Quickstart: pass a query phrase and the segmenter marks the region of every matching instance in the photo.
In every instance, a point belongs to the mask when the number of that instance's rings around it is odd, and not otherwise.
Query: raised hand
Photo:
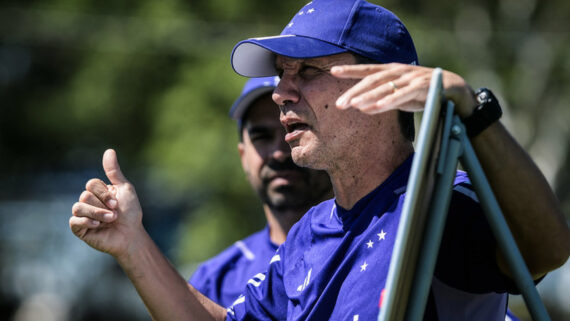
[[[103,154],[103,168],[111,184],[107,185],[101,179],[92,179],[87,182],[85,191],[81,194],[78,202],[72,206],[72,215],[69,222],[72,232],[79,238],[95,249],[118,257],[128,252],[130,246],[145,233],[142,224],[142,212],[139,201],[134,188],[121,172],[115,151],[110,149]]]
[[[352,107],[366,113],[373,114],[396,109],[411,112],[419,111],[423,109],[427,95],[433,69],[425,67],[394,63],[389,64],[353,65],[334,66],[331,70],[331,74],[339,78],[361,79],[358,83],[341,95],[337,101],[337,107],[343,109]],[[456,103],[456,110],[462,117],[470,114],[476,104],[474,99],[473,91],[459,75],[444,70],[443,74],[444,96]]]

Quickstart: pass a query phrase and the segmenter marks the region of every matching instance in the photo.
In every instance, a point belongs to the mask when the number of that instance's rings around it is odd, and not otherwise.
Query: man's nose
[[[290,158],[291,153],[290,146],[285,142],[284,137],[280,137],[276,143],[275,148],[271,154],[272,158],[280,162],[282,162]]]
[[[281,78],[279,83],[273,92],[272,98],[277,105],[282,106],[288,103],[296,103],[300,100],[300,95],[299,90],[295,82],[295,75],[285,74]]]

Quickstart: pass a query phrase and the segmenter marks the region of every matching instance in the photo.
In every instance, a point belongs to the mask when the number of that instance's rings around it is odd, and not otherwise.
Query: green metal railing
[[[453,115],[453,104],[442,100],[442,71],[438,67],[433,74],[418,138],[416,153],[413,162],[400,223],[389,270],[384,301],[378,317],[378,321],[411,321],[422,320],[431,284],[451,197],[456,170],[459,160],[467,171],[493,233],[505,258],[516,283],[524,298],[533,320],[546,321],[550,319],[536,289],[530,274],[514,240],[466,133],[465,128],[458,116]]]

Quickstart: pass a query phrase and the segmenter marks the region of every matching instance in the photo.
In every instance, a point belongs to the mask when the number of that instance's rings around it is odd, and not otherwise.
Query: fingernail
[[[104,214],[104,220],[106,221],[110,221],[114,219],[114,214],[112,213],[108,213]]]
[[[351,105],[356,107],[357,106],[362,102],[362,98],[358,97],[354,98],[350,101],[350,103]]]
[[[342,96],[337,99],[336,104],[339,108],[344,109],[348,108],[347,107],[347,99],[343,96]]]
[[[94,220],[92,220],[92,224],[93,226],[97,226],[100,225],[100,221]]]
[[[341,71],[343,70],[342,67],[334,66],[331,69],[331,73],[343,72]]]
[[[117,205],[117,201],[114,199],[110,199],[107,203],[108,207],[111,208],[115,208]]]

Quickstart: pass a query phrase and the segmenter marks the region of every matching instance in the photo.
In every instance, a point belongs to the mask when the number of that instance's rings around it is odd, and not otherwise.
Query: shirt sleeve
[[[460,290],[473,293],[482,293],[493,292],[502,293],[506,292],[517,293],[517,288],[513,281],[501,272],[497,264],[496,255],[497,242],[492,232],[474,191],[469,183],[462,183],[455,186],[453,192],[447,220],[436,266],[435,275],[446,284]]]
[[[210,281],[212,281],[208,277],[207,271],[208,271],[206,264],[201,264],[192,275],[188,282],[190,284],[199,291],[203,294],[211,298],[211,293],[207,290],[210,289]]]
[[[287,297],[284,286],[283,279],[283,264],[280,254],[284,243],[272,258],[267,272],[257,274],[248,281],[245,291],[227,310],[227,316],[226,320],[286,320],[287,314]]]

